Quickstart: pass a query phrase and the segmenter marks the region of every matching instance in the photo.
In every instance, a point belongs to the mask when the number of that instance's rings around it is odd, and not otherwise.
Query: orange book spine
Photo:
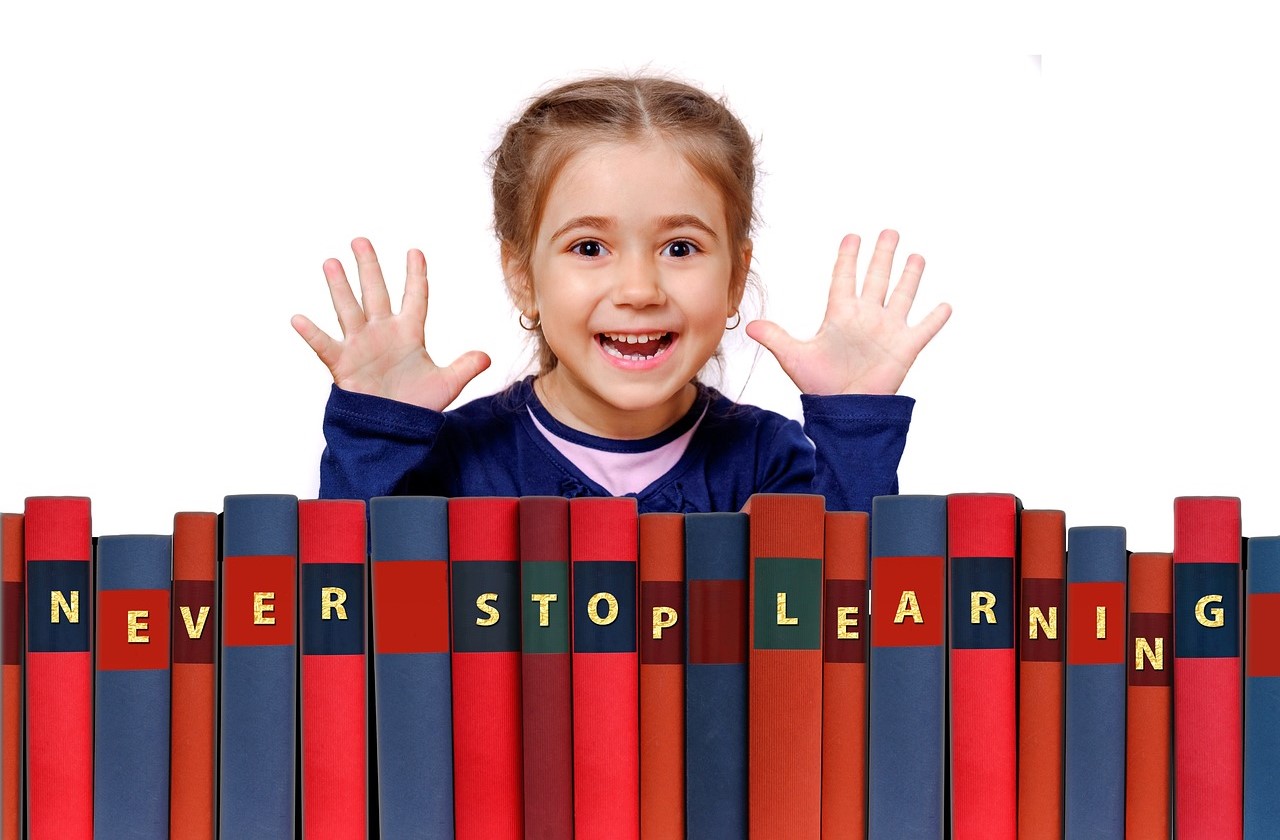
[[[215,661],[218,633],[217,620],[218,516],[208,512],[184,512],[175,514],[173,529],[173,563],[171,709],[170,837],[174,840],[211,840],[215,835],[216,725],[217,674]]]
[[[867,720],[867,639],[865,630],[868,604],[867,573],[869,546],[869,517],[865,512],[826,512],[825,531],[823,625],[823,663],[821,837],[860,840],[865,837],[866,814]]]
[[[644,840],[684,836],[684,650],[684,515],[672,513],[652,513],[639,516],[640,541],[639,554],[640,612],[639,616],[640,692],[640,837]]]
[[[23,533],[23,515],[6,513],[0,515],[0,577],[2,581],[3,623],[0,627],[3,649],[2,708],[1,712],[3,752],[0,770],[3,786],[0,809],[3,813],[3,821],[0,825],[0,837],[4,840],[18,840],[22,837],[23,775],[23,667],[25,601]]]
[[[1170,553],[1133,553],[1129,561],[1129,651],[1127,692],[1126,769],[1126,837],[1170,837],[1170,808],[1172,713],[1172,665],[1173,559]]]
[[[1056,840],[1063,835],[1063,761],[1065,605],[1065,513],[1055,510],[1022,510],[1020,517],[1021,589],[1019,603],[1019,703],[1018,836],[1023,840]]]

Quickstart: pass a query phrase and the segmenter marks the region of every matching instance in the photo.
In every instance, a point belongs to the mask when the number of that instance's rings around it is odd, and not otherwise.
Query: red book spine
[[[1018,504],[1015,496],[998,494],[953,494],[947,498],[950,611],[950,710],[952,835],[957,838],[1016,838],[1017,757],[1016,678],[1014,584]]]
[[[448,502],[452,613],[454,622],[452,662],[455,830],[457,838],[522,838],[523,816],[520,639],[521,626],[518,499],[512,498],[457,498]]]
[[[27,591],[27,734],[28,836],[33,840],[89,840],[93,834],[93,681],[91,615],[92,550],[89,499],[80,497],[27,498],[24,518]]]
[[[572,659],[574,738],[575,831],[578,840],[633,840],[639,836],[639,730],[637,623],[637,584],[638,516],[634,497],[601,498],[578,497],[570,500],[571,587],[573,604]]]
[[[748,705],[749,832],[755,838],[819,838],[821,830],[822,711],[822,561],[824,549],[825,503],[823,496],[802,494],[758,494],[749,499],[750,535],[749,591],[751,604]]]
[[[826,512],[825,521],[823,633],[822,791],[821,832],[823,837],[859,840],[865,836],[867,789],[867,634],[869,518],[865,512]]]
[[[170,837],[174,840],[213,840],[215,828],[216,720],[217,577],[218,519],[215,513],[186,512],[175,514],[173,529],[173,566],[171,708]]]
[[[1179,497],[1174,504],[1174,642],[1176,679],[1174,683],[1175,783],[1175,833],[1181,838],[1240,836],[1243,830],[1243,741],[1240,596],[1241,513],[1239,499],[1222,497]]]
[[[1127,695],[1126,762],[1126,837],[1169,837],[1171,745],[1172,727],[1172,639],[1173,583],[1172,555],[1165,553],[1133,553],[1129,560],[1129,651]]]
[[[1021,514],[1020,558],[1021,596],[1019,607],[1019,696],[1018,835],[1026,840],[1056,840],[1061,837],[1063,821],[1063,757],[1065,630],[1065,563],[1066,541],[1065,513],[1055,510],[1024,510]]]
[[[569,523],[568,500],[562,497],[530,496],[519,499],[521,570],[522,651],[521,656],[525,830],[527,840],[557,840],[573,836],[573,737],[570,653]]]
[[[23,540],[23,515],[6,513],[0,515],[0,578],[2,582],[3,624],[0,628],[3,650],[3,667],[0,723],[3,727],[3,764],[0,768],[0,777],[3,781],[0,803],[3,820],[0,824],[0,837],[4,840],[18,840],[22,837],[23,783],[23,667],[25,600],[25,570]]]
[[[639,558],[640,602],[639,622],[640,682],[640,837],[654,840],[684,836],[684,649],[684,523],[682,514],[652,513],[639,516],[640,539]]]
[[[368,810],[367,779],[367,649],[365,612],[367,581],[366,515],[363,501],[339,500],[311,500],[298,502],[298,541],[301,648],[302,817],[303,834],[310,840],[353,840],[367,836]]]

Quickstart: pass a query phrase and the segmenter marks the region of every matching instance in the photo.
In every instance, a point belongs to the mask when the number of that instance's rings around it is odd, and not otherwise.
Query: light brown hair
[[[639,142],[653,136],[671,144],[703,179],[719,191],[724,204],[732,254],[744,254],[757,218],[754,205],[756,178],[755,142],[724,102],[691,85],[657,76],[614,77],[602,76],[566,83],[534,98],[517,119],[507,126],[501,142],[488,159],[494,200],[494,225],[504,264],[516,266],[506,279],[513,299],[519,307],[521,291],[513,285],[516,274],[531,284],[531,265],[537,231],[551,186],[566,163],[581,150],[600,142]],[[558,362],[537,328],[539,374],[548,373]],[[748,282],[749,266],[735,264],[730,288],[741,289]]]

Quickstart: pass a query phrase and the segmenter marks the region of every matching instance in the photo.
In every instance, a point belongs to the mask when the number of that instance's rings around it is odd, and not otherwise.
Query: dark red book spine
[[[571,583],[573,604],[572,655],[574,738],[575,830],[578,840],[634,840],[639,834],[639,729],[637,619],[638,514],[634,497],[600,498],[579,497],[570,500]]]
[[[868,600],[867,571],[869,547],[869,517],[865,512],[828,511],[825,516],[823,633],[822,812],[822,837],[858,840],[865,837],[867,789],[867,612]]]
[[[174,840],[213,840],[215,835],[216,723],[217,578],[218,560],[218,517],[215,513],[185,512],[175,514],[173,528],[173,565],[171,707],[170,837]]]
[[[452,660],[455,830],[458,840],[514,838],[523,837],[523,776],[520,652],[521,629],[518,500],[514,498],[456,498],[448,501],[453,637]]]
[[[1015,839],[1017,829],[1017,720],[1016,716],[1017,676],[1014,587],[1018,516],[1018,499],[1006,494],[952,494],[947,500],[950,613],[950,734],[952,835],[957,838]]]
[[[43,497],[27,499],[24,513],[27,592],[27,737],[28,835],[31,840],[88,840],[93,837],[93,671],[91,641],[92,549],[89,499],[80,497]]]
[[[1133,553],[1129,559],[1129,653],[1127,690],[1126,765],[1126,837],[1171,837],[1170,822],[1173,639],[1172,633],[1173,589],[1172,555],[1165,553]]]
[[[1021,512],[1020,555],[1021,599],[1019,605],[1019,697],[1018,834],[1026,840],[1056,840],[1061,837],[1063,820],[1063,751],[1065,639],[1065,566],[1066,540],[1065,513],[1057,510],[1025,510]]]
[[[822,718],[823,714],[822,603],[825,503],[823,496],[803,494],[757,494],[749,499],[750,535],[749,587],[751,608],[749,649],[748,740],[749,827],[752,837],[820,838],[821,829]]]
[[[1174,502],[1174,593],[1175,675],[1174,685],[1175,833],[1181,838],[1240,836],[1243,830],[1243,714],[1240,595],[1241,553],[1240,499],[1223,497],[1179,497]]]
[[[559,840],[572,837],[574,819],[572,689],[570,650],[569,527],[568,500],[562,497],[528,497],[519,499],[521,570],[522,651],[521,655],[525,831],[527,840]]]
[[[684,676],[684,516],[677,513],[650,513],[639,516],[640,540],[639,557],[640,607],[639,618],[640,692],[640,801],[641,837],[655,839],[685,836],[684,750],[685,689]]]
[[[364,501],[340,500],[307,500],[298,503],[299,597],[301,656],[302,810],[303,835],[310,840],[353,840],[367,836],[368,813],[367,766],[367,628],[365,612],[367,579],[366,513]]]
[[[23,670],[25,602],[25,567],[23,543],[23,515],[6,513],[0,515],[0,571],[3,623],[0,627],[0,643],[3,647],[3,691],[0,697],[0,722],[2,726],[3,764],[0,768],[0,776],[3,780],[0,802],[3,820],[0,824],[0,837],[4,840],[21,840],[24,798],[23,779]]]

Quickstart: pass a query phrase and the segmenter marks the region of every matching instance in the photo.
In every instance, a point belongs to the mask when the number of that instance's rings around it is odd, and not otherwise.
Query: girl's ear
[[[501,256],[505,282],[510,298],[520,312],[531,315],[537,315],[532,311],[536,308],[532,285],[527,271],[520,266],[520,261],[515,255],[513,250],[504,242],[501,246]]]
[[[750,271],[753,242],[749,239],[744,242],[738,263],[734,267],[729,290],[729,307],[728,318],[739,310],[745,291],[747,278]]]

